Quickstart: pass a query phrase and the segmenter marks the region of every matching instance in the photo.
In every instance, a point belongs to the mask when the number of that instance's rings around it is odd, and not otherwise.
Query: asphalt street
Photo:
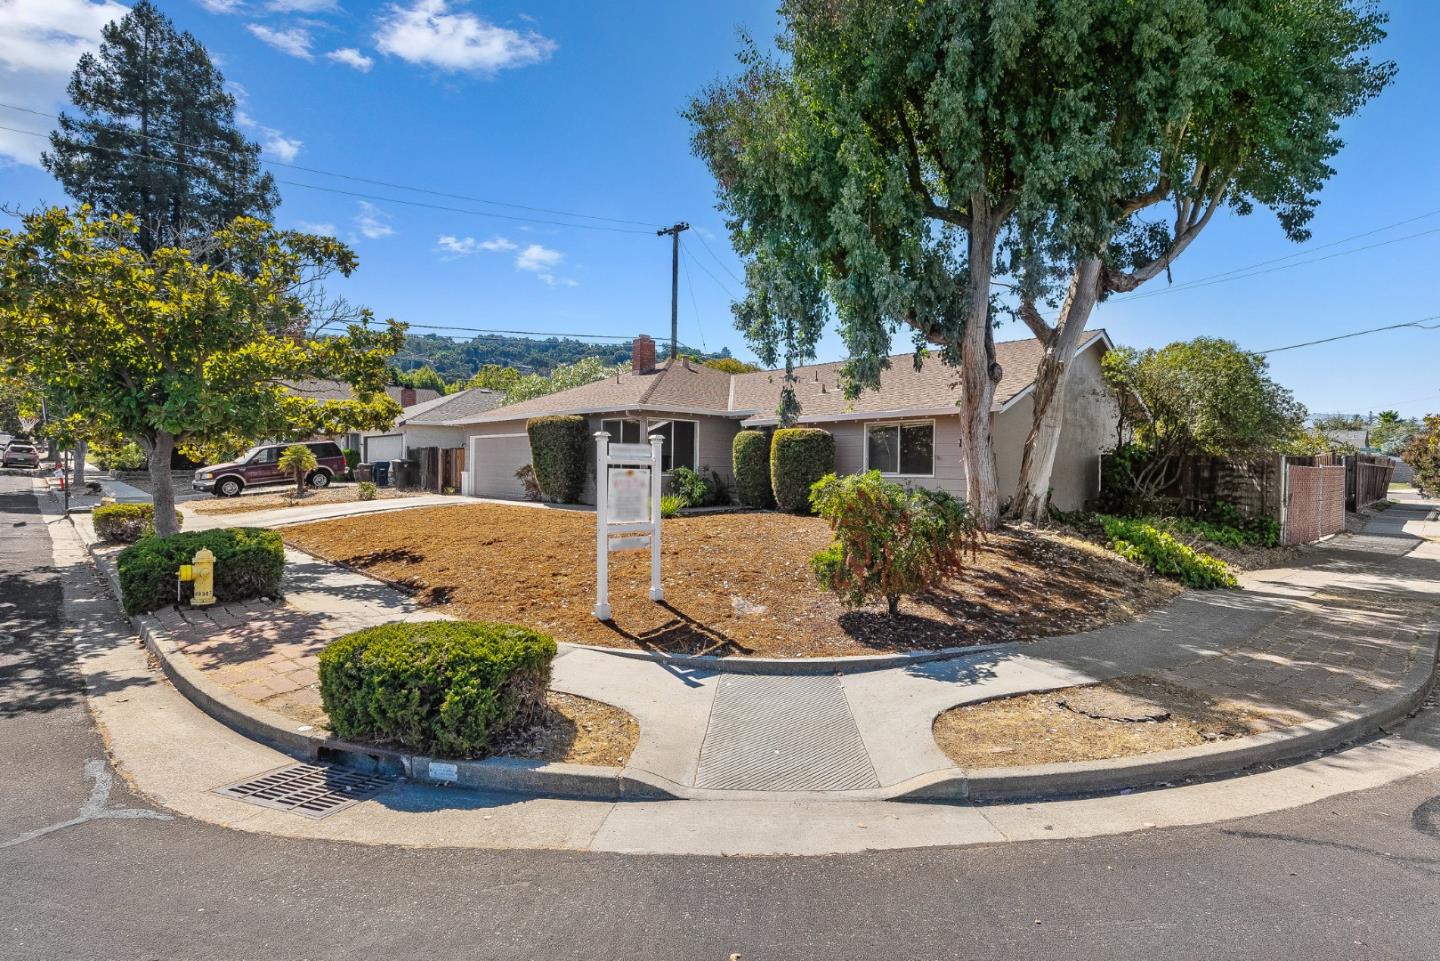
[[[289,839],[235,832],[163,813],[116,778],[108,791],[103,740],[90,718],[62,616],[61,577],[102,590],[89,569],[54,570],[49,537],[26,478],[0,478],[0,959],[131,958],[719,959],[1017,959],[1432,959],[1440,942],[1440,773],[1261,818],[1113,837],[812,858],[633,857],[617,855],[412,849]]]

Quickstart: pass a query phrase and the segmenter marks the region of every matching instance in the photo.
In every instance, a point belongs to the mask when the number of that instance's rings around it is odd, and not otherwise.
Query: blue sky
[[[480,199],[641,222],[621,224],[436,197],[279,167],[282,226],[332,231],[356,246],[362,267],[339,291],[379,314],[421,325],[627,335],[668,331],[670,248],[645,225],[689,221],[679,298],[682,341],[752,357],[729,317],[742,271],[727,242],[708,173],[690,154],[681,108],[704,84],[732,71],[739,27],[768,38],[776,27],[772,2],[604,4],[438,0],[159,0],[166,15],[204,42],[237,90],[247,130],[273,160]],[[1175,290],[1158,281],[1099,307],[1094,321],[1121,343],[1150,347],[1203,334],[1227,337],[1256,350],[1440,314],[1430,283],[1440,245],[1440,128],[1432,121],[1440,74],[1433,50],[1440,33],[1440,4],[1395,0],[1386,55],[1401,67],[1396,84],[1344,128],[1346,142],[1305,248],[1288,243],[1269,212],[1218,218],[1174,267]],[[1440,411],[1440,331],[1403,330],[1272,355],[1273,373],[1314,411],[1399,409],[1408,415]],[[114,0],[0,0],[0,100],[48,113],[60,107],[70,63],[123,8]],[[0,130],[0,202],[25,207],[65,200],[57,185],[35,163],[42,140]],[[1178,285],[1286,256],[1267,273],[1180,290]],[[406,205],[403,200],[537,220],[560,220],[635,231],[594,230]],[[0,108],[0,125],[44,132],[48,120]],[[840,358],[839,339],[829,336],[820,359]],[[1409,223],[1345,243],[1334,242],[1413,218]],[[1001,338],[1024,336],[1019,326],[1007,326]]]

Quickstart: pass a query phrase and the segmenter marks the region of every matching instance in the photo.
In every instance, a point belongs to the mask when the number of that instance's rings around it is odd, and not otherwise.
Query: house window
[[[697,425],[695,421],[683,420],[672,420],[651,424],[649,432],[652,436],[658,434],[664,438],[661,455],[662,471],[669,472],[678,467],[695,468],[698,460],[697,451]]]
[[[629,444],[642,443],[640,420],[628,419],[604,419],[602,423],[602,430],[610,434],[610,443],[624,443]]]
[[[927,423],[868,425],[866,430],[867,452],[867,467],[888,474],[907,476],[934,476],[934,424]]]

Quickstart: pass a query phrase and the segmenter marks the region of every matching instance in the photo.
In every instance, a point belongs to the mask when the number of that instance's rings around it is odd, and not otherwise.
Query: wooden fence
[[[1395,463],[1391,458],[1368,454],[1356,454],[1345,457],[1346,475],[1346,491],[1347,509],[1356,511],[1387,497],[1390,484],[1395,472]]]
[[[461,490],[461,481],[464,471],[464,448],[450,448],[427,447],[409,449],[409,458],[417,462],[419,469],[419,485],[422,489],[437,493],[450,489],[457,492]]]

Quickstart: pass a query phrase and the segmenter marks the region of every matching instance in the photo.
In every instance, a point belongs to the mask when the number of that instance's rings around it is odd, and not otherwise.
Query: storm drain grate
[[[322,818],[373,797],[394,784],[393,779],[332,767],[299,764],[271,771],[251,779],[214,789],[219,795],[274,809],[291,812],[314,819]]]

